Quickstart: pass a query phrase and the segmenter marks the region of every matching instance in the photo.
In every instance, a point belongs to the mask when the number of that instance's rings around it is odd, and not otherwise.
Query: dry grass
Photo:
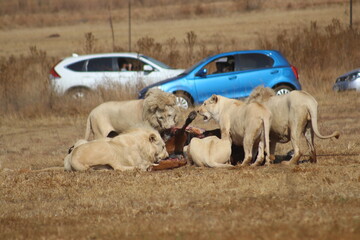
[[[68,148],[84,134],[86,114],[98,103],[114,99],[134,99],[137,91],[114,86],[111,91],[102,89],[89,101],[76,102],[53,94],[48,87],[47,75],[50,67],[60,58],[68,55],[72,52],[111,51],[107,6],[96,1],[86,1],[88,9],[80,14],[67,9],[72,4],[84,4],[85,1],[50,0],[52,6],[63,4],[58,12],[47,13],[48,1],[27,1],[20,11],[13,13],[10,5],[24,3],[20,1],[0,1],[0,57],[0,185],[0,239],[246,239],[360,239],[360,126],[358,122],[360,101],[358,92],[333,93],[331,88],[336,76],[357,66],[360,57],[358,19],[353,30],[347,28],[346,1],[287,1],[233,1],[183,1],[182,5],[175,1],[163,0],[143,1],[134,1],[134,16],[139,17],[135,22],[134,47],[175,67],[187,67],[207,55],[222,51],[253,48],[278,48],[300,70],[300,80],[305,90],[313,94],[319,103],[319,128],[324,135],[338,129],[342,134],[339,140],[316,140],[318,164],[305,163],[292,167],[275,164],[271,167],[239,168],[231,170],[209,169],[186,166],[175,170],[152,172],[138,172],[92,171],[81,173],[71,173],[60,171],[34,171],[30,170],[62,165]],[[116,46],[120,50],[127,49],[126,22],[119,16],[125,9],[118,5],[113,6]],[[278,147],[277,154],[282,155],[292,148],[289,143]],[[191,125],[215,129],[215,124],[206,125],[199,118]],[[92,33],[96,40],[90,44],[84,37],[85,33]],[[50,16],[65,20],[50,24]],[[60,38],[46,38],[52,33],[60,33]],[[91,7],[99,9],[95,15]],[[41,8],[36,3],[44,3]]]
[[[132,239],[232,239],[236,238],[259,239],[358,239],[360,235],[360,210],[359,206],[360,188],[360,129],[357,121],[360,115],[354,108],[360,104],[359,95],[353,92],[348,94],[319,95],[319,123],[321,132],[327,134],[334,130],[340,130],[342,135],[339,140],[315,140],[319,156],[317,164],[304,163],[294,167],[290,167],[277,164],[270,167],[240,168],[228,170],[199,168],[188,166],[173,170],[154,172],[138,172],[93,171],[71,173],[60,171],[37,172],[29,170],[61,165],[68,148],[75,140],[83,135],[85,124],[85,117],[46,117],[33,119],[1,118],[0,162],[3,168],[0,174],[0,239],[105,239],[109,238]],[[206,126],[198,119],[193,125],[202,127]],[[284,145],[283,152],[289,151],[289,145]]]
[[[128,5],[129,1],[125,0],[119,1],[83,0],[72,1],[70,0],[54,0],[50,1],[42,0],[15,0],[11,1],[0,1],[0,29],[10,29],[16,27],[42,27],[75,24],[82,22],[88,22],[92,23],[105,20],[109,15],[110,8],[115,21],[124,21],[127,17]],[[274,10],[279,9],[283,10],[304,9],[309,9],[321,6],[343,6],[348,4],[347,0],[274,0],[270,1],[258,0],[197,0],[193,1],[187,0],[152,0],[148,1],[138,0],[131,0],[134,19],[149,21],[149,20],[178,19],[194,18],[208,16],[222,17],[225,15],[241,12],[242,13],[268,9]]]
[[[306,2],[312,7],[300,7],[301,1],[288,1],[293,3],[294,7],[285,10],[280,7],[282,1],[262,1],[271,3],[275,6],[264,7],[254,11],[241,11],[232,5],[239,1],[219,1],[214,3],[221,4],[225,7],[216,6],[220,14],[191,15],[179,18],[177,13],[172,17],[171,12],[175,10],[174,6],[167,6],[163,9],[156,5],[151,7],[133,9],[132,30],[132,41],[133,51],[137,40],[146,37],[150,37],[163,44],[169,39],[174,38],[178,40],[180,51],[183,51],[183,41],[187,32],[192,31],[198,35],[198,39],[208,48],[223,51],[234,49],[243,49],[256,48],[256,37],[270,37],[284,29],[290,30],[307,27],[311,21],[316,21],[319,27],[327,26],[333,18],[339,19],[342,24],[349,24],[349,18],[348,1],[342,1],[338,4],[325,4],[330,1],[316,0]],[[60,58],[68,56],[74,52],[83,53],[84,35],[90,31],[94,34],[99,51],[112,51],[112,38],[109,20],[109,14],[107,10],[99,10],[95,12],[79,11],[61,15],[61,13],[47,13],[49,20],[31,20],[36,14],[26,15],[22,14],[16,15],[0,15],[0,56],[27,54],[29,46],[35,46],[47,52],[49,56]],[[128,30],[127,11],[118,12],[113,9],[112,14],[115,39],[115,44],[118,48],[128,50]],[[34,22],[41,25],[34,24],[15,26],[16,22],[15,17],[23,18],[24,23]],[[354,2],[354,13],[360,10],[360,4]],[[354,26],[360,23],[358,17],[354,15]],[[196,8],[192,5],[185,7],[191,11]],[[146,17],[153,14],[154,18]],[[75,17],[79,18],[76,20],[70,20]],[[178,66],[187,67],[187,64]],[[183,3],[178,6],[184,7]],[[92,17],[97,19],[88,20]],[[165,15],[160,18],[161,14]]]

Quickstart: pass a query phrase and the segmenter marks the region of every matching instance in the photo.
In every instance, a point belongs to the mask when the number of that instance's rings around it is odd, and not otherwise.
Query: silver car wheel
[[[75,93],[71,96],[75,99],[81,99],[85,97],[85,96],[84,92],[77,92]]]
[[[70,89],[67,93],[67,95],[74,99],[79,100],[87,98],[90,92],[90,90],[85,88],[73,88],[75,89]]]

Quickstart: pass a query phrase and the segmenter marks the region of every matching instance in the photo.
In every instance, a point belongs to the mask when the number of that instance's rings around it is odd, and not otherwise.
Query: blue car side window
[[[267,56],[263,54],[255,53],[251,53],[253,54],[240,54],[236,55],[236,64],[235,71],[242,71],[255,69],[272,67],[274,63],[274,60],[270,57]]]
[[[235,59],[233,55],[228,55],[230,56],[221,57],[214,60],[209,63],[204,67],[207,69],[208,69],[208,75],[224,73],[231,72],[233,72],[235,68]]]

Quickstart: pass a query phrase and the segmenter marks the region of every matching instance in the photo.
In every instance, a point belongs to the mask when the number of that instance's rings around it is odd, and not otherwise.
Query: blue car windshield
[[[169,66],[164,63],[150,57],[143,55],[141,55],[142,57],[148,60],[161,67],[162,68],[169,69],[173,69],[173,68]]]

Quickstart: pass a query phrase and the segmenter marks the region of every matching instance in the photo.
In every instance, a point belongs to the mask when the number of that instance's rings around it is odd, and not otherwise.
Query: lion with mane
[[[162,91],[158,89],[150,89],[146,94],[144,99],[121,101],[113,101],[102,103],[91,111],[88,117],[86,127],[85,136],[85,140],[89,140],[92,132],[95,139],[104,138],[112,131],[120,134],[133,126],[139,124],[147,124],[160,132],[170,128],[176,125],[178,121],[178,107],[176,104],[176,98],[173,94]]]

